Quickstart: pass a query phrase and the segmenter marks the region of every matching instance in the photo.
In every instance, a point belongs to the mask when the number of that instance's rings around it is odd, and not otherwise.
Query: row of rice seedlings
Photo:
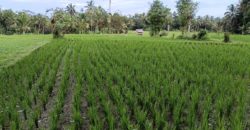
[[[37,52],[32,53],[32,55],[26,58],[21,61],[16,65],[12,67],[15,71],[10,71],[14,73],[9,73],[9,75],[17,77],[19,79],[11,81],[13,86],[10,86],[11,89],[17,88],[17,89],[13,91],[16,91],[19,96],[15,96],[16,99],[12,99],[15,100],[17,100],[17,103],[12,106],[15,108],[17,104],[18,106],[18,107],[16,111],[21,112],[23,113],[21,114],[19,114],[21,118],[19,122],[15,122],[14,124],[12,120],[12,125],[13,124],[17,125],[15,126],[20,126],[19,123],[23,123],[22,118],[24,118],[24,120],[27,120],[28,116],[27,111],[31,109],[32,103],[32,101],[28,95],[29,95],[29,92],[32,88],[32,84],[36,78],[39,73],[34,72],[37,71],[34,69],[38,69],[44,66],[40,63],[45,61],[41,61],[39,59],[43,59],[45,57],[49,55],[46,55],[48,54],[40,56],[43,58],[38,57],[34,57],[37,56],[36,53],[42,53],[45,51],[42,49]],[[40,61],[35,62],[34,67],[35,68],[29,68],[29,67],[34,61],[34,59],[37,59]],[[18,87],[24,88],[22,89],[18,89]],[[20,74],[21,75],[16,75],[16,73]],[[24,73],[18,73],[20,72],[26,72]],[[5,118],[6,121],[9,118]],[[16,81],[16,83],[12,82],[15,81]],[[12,103],[16,103],[14,102],[9,102]],[[12,111],[10,114],[13,113]]]
[[[88,89],[87,95],[88,107],[89,105],[88,110],[88,112],[87,112],[89,120],[90,120],[89,128],[92,129],[103,129],[104,127],[103,121],[101,119],[99,113],[99,109],[98,111],[99,105],[97,103],[97,99],[95,98],[99,96],[96,93],[96,87],[95,89],[92,85],[94,84],[89,84]],[[93,81],[89,81],[87,82],[91,82]]]
[[[60,114],[62,110],[64,104],[64,100],[66,96],[67,90],[69,83],[70,67],[70,59],[72,52],[72,50],[68,50],[66,53],[66,57],[64,66],[63,71],[63,75],[60,86],[56,99],[56,103],[54,104],[54,108],[50,114],[50,116],[49,121],[50,119],[50,124],[49,126],[51,130],[55,130],[58,129],[58,123]]]
[[[23,109],[24,114],[25,120],[27,120],[27,114],[26,114],[28,110],[28,113],[30,113],[28,116],[29,117],[28,121],[29,125],[29,127],[31,130],[34,125],[38,128],[38,118],[40,111],[41,110],[36,110],[39,108],[34,108],[32,104],[32,100],[33,101],[35,96],[36,96],[38,95],[33,95],[33,97],[28,94],[26,94],[30,96],[28,96],[25,98],[29,98],[28,101],[29,101],[28,104],[29,107],[26,107],[29,109]],[[47,71],[45,69],[45,72],[49,72],[48,71],[49,66],[53,65],[52,69],[55,69],[56,68],[56,64],[57,64],[59,58],[60,60],[60,56],[56,55],[58,53],[56,53],[50,58],[49,58],[48,62],[53,64],[51,64],[45,65],[47,70]],[[28,93],[36,91],[38,92],[39,91],[37,87],[35,86],[33,86],[29,91]],[[57,59],[57,62],[53,63],[53,58]],[[49,76],[48,75],[47,80],[50,80],[51,78],[51,76]],[[34,103],[35,105],[38,99],[35,99]],[[43,73],[47,75],[49,73]],[[22,127],[28,127],[26,126],[28,125],[24,126]],[[44,79],[45,81],[45,77],[43,77]],[[61,52],[59,51],[58,51],[59,53]],[[53,72],[52,70],[51,72]],[[41,76],[43,76],[42,74]],[[40,85],[42,85],[41,83]]]
[[[85,61],[80,61],[80,54],[79,54],[81,50],[82,46],[76,45],[74,47],[73,57],[72,70],[74,75],[75,73],[76,77],[76,85],[74,89],[73,101],[72,114],[72,118],[73,122],[72,129],[76,130],[80,130],[83,129],[83,119],[81,113],[81,102],[83,91],[83,82],[82,71],[81,67],[83,67],[81,63]]]
[[[57,56],[57,53],[49,58],[48,63],[50,63],[47,68],[47,70],[50,69],[50,71],[45,71],[44,75],[40,75],[42,76],[41,78],[42,82],[38,82],[30,91],[32,92],[30,98],[31,96],[30,101],[31,99],[34,103],[34,105],[33,107],[29,107],[29,117],[30,117],[28,121],[29,124],[28,124],[28,128],[32,129],[40,127],[38,125],[38,120],[42,110],[41,109],[42,107],[45,111],[46,109],[46,102],[44,101],[48,101],[49,93],[50,89],[52,93],[52,91],[56,75],[56,70],[58,69],[62,54],[60,49]],[[37,106],[37,102],[39,101],[39,103]],[[37,95],[32,95],[32,94],[36,94]],[[39,95],[43,95],[39,97]],[[27,126],[23,126],[26,127],[27,127]],[[42,84],[39,84],[40,83]]]
[[[32,96],[35,105],[30,115],[32,120],[29,120],[29,127],[30,129],[39,128],[38,124],[38,120],[41,115],[42,111],[47,111],[47,107],[46,106],[48,102],[50,96],[51,96],[56,79],[57,71],[59,71],[60,64],[65,54],[64,55],[65,48],[62,48],[59,53],[55,58],[47,62],[51,63],[50,71],[48,74],[44,74],[42,79],[42,82],[38,82],[34,88],[33,93],[31,94],[35,94]],[[42,89],[40,88],[43,87]]]
[[[89,53],[89,55],[88,59],[90,59],[88,63],[89,63],[85,71],[86,73],[86,81],[88,89],[87,94],[88,110],[87,112],[90,123],[89,129],[104,129],[104,125],[105,120],[103,118],[102,120],[103,113],[100,111],[102,110],[101,107],[102,107],[100,102],[102,97],[98,97],[101,96],[98,94],[103,93],[100,89],[101,89],[100,82],[101,80],[98,74],[97,68],[96,67],[97,63],[96,59],[98,55],[97,56],[97,52],[93,52],[95,53]],[[92,49],[97,49],[95,48],[94,48]]]
[[[109,109],[113,108],[118,112],[116,116],[118,116],[119,117],[115,117],[119,126],[116,125],[116,127],[120,127],[122,129],[132,129],[133,127],[133,126],[130,121],[128,114],[128,109],[126,105],[127,104],[124,104],[122,95],[120,93],[119,86],[112,84],[115,83],[120,84],[124,83],[124,82],[120,80],[119,76],[110,73],[110,67],[112,60],[112,58],[108,57],[109,53],[110,53],[109,51],[104,49],[102,53],[101,51],[101,57],[99,57],[98,62],[99,60],[99,64],[98,68],[99,74],[102,78],[106,84],[104,90],[109,98],[107,102],[108,102],[105,106],[107,107],[103,107],[107,109],[108,104],[109,105],[111,105],[111,108]],[[107,122],[111,122],[111,124],[108,124],[112,126],[112,119],[111,112],[108,117]],[[108,110],[104,110],[108,113]],[[118,71],[116,68],[112,68],[115,69]],[[110,104],[109,101],[109,100],[111,100]]]

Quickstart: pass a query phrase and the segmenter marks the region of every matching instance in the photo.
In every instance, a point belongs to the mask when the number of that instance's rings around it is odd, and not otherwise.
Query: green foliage
[[[206,30],[202,30],[198,33],[197,38],[199,40],[206,40],[207,39],[207,35],[208,35]]]
[[[224,42],[226,43],[230,42],[230,33],[226,32],[224,34]]]
[[[234,5],[234,4],[229,5],[227,11],[225,12],[224,23],[224,30],[227,31],[234,33],[241,34],[249,34],[250,20],[250,4],[249,0],[240,0],[238,4]]]
[[[192,35],[192,39],[195,39],[193,40],[197,39],[198,35],[197,37],[197,34],[194,34]]]
[[[150,35],[153,36],[159,35],[159,33],[162,29],[166,18],[170,13],[170,9],[166,8],[160,0],[154,0],[152,4],[148,13],[148,17],[150,24]]]
[[[194,17],[195,16],[198,4],[198,3],[192,1],[194,0],[178,0],[177,3],[176,7],[177,9],[181,26],[180,30],[182,31],[182,35],[184,35],[185,32],[190,31],[190,30],[187,29],[191,27],[187,27],[190,26],[191,26],[191,21]]]

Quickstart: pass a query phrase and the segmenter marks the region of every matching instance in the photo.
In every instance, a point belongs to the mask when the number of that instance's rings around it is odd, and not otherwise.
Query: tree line
[[[214,32],[227,32],[245,34],[250,33],[250,0],[242,0],[236,5],[230,5],[223,18],[206,15],[207,16],[195,16],[198,8],[198,4],[192,0],[177,0],[176,5],[177,11],[173,12],[159,0],[154,0],[148,12],[146,13],[138,13],[126,16],[116,12],[111,14],[102,7],[100,6],[96,6],[93,0],[89,0],[87,4],[81,11],[77,11],[75,5],[71,4],[64,8],[47,9],[44,14],[39,13],[37,14],[31,11],[26,10],[15,12],[10,9],[0,9],[0,34],[23,34],[27,33],[46,34],[52,33],[61,36],[64,34],[73,33],[77,34],[90,33],[126,33],[130,30],[140,29],[149,30],[151,35],[158,35],[160,31],[164,30],[168,31],[173,30],[180,30],[184,36],[187,32],[204,30]]]

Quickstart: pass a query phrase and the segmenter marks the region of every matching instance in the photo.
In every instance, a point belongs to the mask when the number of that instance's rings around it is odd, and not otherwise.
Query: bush
[[[61,32],[59,31],[61,30],[54,30],[53,34],[53,38],[56,38],[54,39],[59,38],[63,38],[64,34]]]
[[[199,39],[197,40],[203,40],[207,39],[207,31],[203,30],[201,30],[198,34],[197,38]]]
[[[224,32],[224,42],[226,43],[230,42],[230,35],[227,31],[225,34]]]
[[[159,35],[160,37],[167,36],[168,36],[168,32],[164,30],[160,32]]]
[[[197,34],[193,34],[192,37],[192,39],[197,39]]]
[[[6,33],[4,34],[9,35],[14,35],[14,31],[6,31]]]
[[[175,34],[173,34],[172,37],[172,39],[175,39]]]

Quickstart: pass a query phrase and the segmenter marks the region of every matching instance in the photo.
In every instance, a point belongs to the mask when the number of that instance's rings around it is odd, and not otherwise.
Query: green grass
[[[204,130],[215,129],[231,129],[240,130],[250,128],[249,121],[250,113],[249,109],[250,59],[250,44],[245,44],[243,40],[236,44],[225,44],[219,41],[210,41],[175,40],[166,38],[152,38],[148,36],[138,36],[130,34],[126,35],[66,35],[65,39],[54,40],[50,43],[33,52],[12,66],[8,67],[1,72],[0,77],[0,109],[0,127],[10,128],[33,129],[38,126],[41,129],[61,129],[65,128],[80,129],[149,129],[200,129]],[[45,122],[41,119],[41,115],[50,121]],[[27,115],[27,121],[23,116]],[[41,124],[37,123],[40,119]],[[244,36],[245,40],[249,38]]]
[[[47,43],[50,41],[50,36],[38,35],[22,35],[8,36],[0,35],[0,70],[3,66],[4,67],[11,65],[15,63],[19,60],[28,55],[33,51],[38,48]]]

